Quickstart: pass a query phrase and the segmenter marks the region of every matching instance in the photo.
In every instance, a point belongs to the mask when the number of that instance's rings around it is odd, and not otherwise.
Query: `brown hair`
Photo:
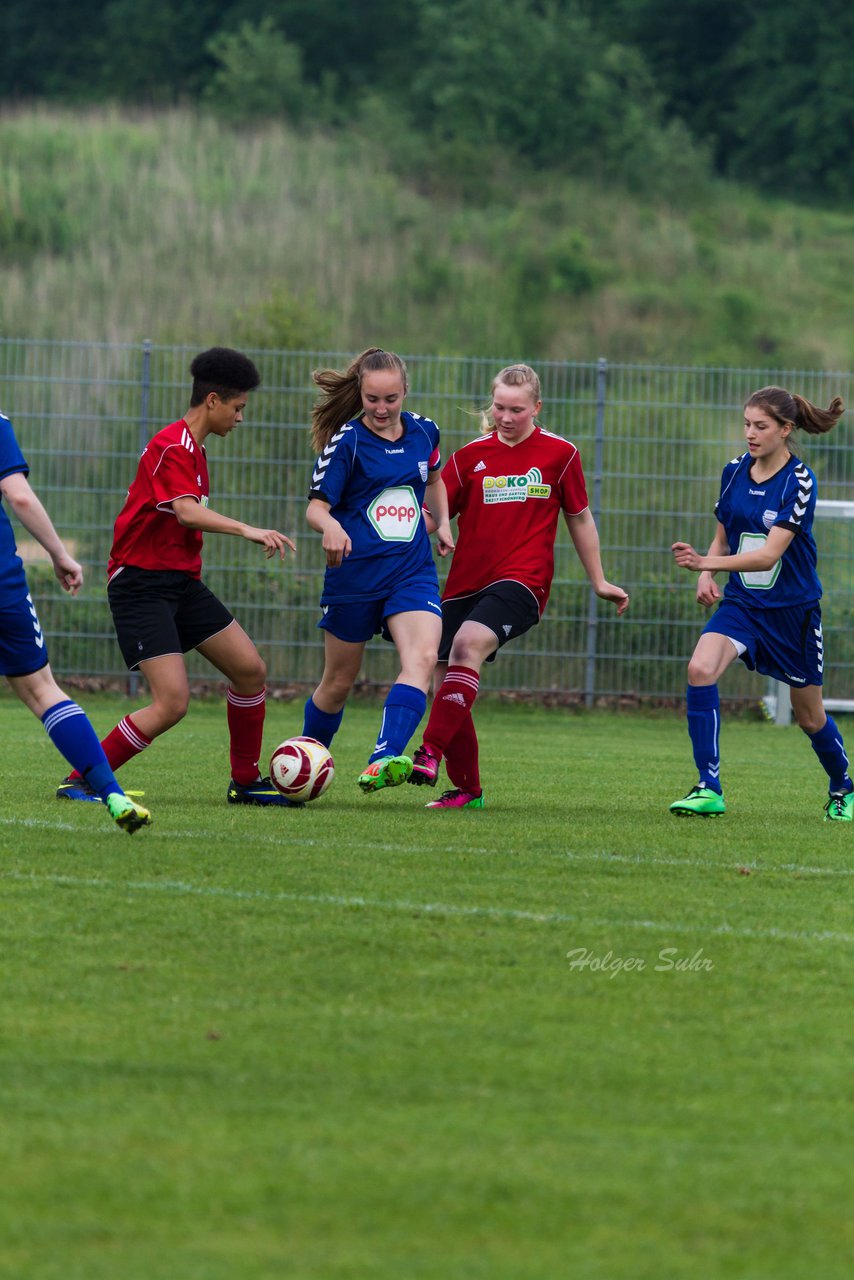
[[[538,376],[532,368],[524,364],[514,364],[503,369],[494,377],[492,384],[492,391],[493,397],[497,384],[502,383],[508,386],[520,387],[525,386],[529,388],[534,402],[540,402],[542,398],[540,381]],[[490,420],[486,411],[481,413],[481,429],[483,433],[488,433],[494,430],[494,425]]]
[[[401,374],[405,394],[408,389],[408,376],[404,361],[397,354],[378,348],[369,348],[360,354],[344,373],[329,369],[313,370],[312,379],[322,393],[312,410],[311,421],[311,440],[314,451],[320,454],[338,429],[362,412],[361,383],[365,373],[380,371],[396,371]]]
[[[826,410],[814,405],[803,397],[777,386],[768,386],[753,393],[745,403],[744,408],[752,407],[764,410],[780,424],[790,423],[810,434],[823,434],[832,429],[846,408],[841,397],[834,397]]]

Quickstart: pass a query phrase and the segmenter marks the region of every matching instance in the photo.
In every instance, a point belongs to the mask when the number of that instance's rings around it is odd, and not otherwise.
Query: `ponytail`
[[[834,397],[827,409],[822,409],[796,393],[790,393],[779,386],[769,386],[753,393],[746,401],[744,407],[754,407],[767,411],[779,424],[789,423],[811,435],[824,434],[833,428],[846,408],[841,397]]]

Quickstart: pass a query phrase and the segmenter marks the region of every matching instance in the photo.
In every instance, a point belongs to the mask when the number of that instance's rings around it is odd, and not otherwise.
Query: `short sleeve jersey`
[[[817,573],[817,550],[812,531],[817,494],[816,477],[805,464],[794,456],[767,481],[754,481],[750,475],[751,455],[744,453],[730,462],[723,470],[720,495],[714,511],[725,530],[731,555],[756,550],[766,541],[769,530],[776,526],[792,530],[795,536],[779,562],[770,570],[729,573],[723,596],[756,608],[775,608],[812,604],[821,597],[822,589]]]
[[[579,452],[574,444],[537,426],[525,440],[511,447],[502,441],[496,430],[468,443],[452,454],[442,472],[448,493],[450,514],[458,517],[457,544],[442,598],[457,598],[478,592],[495,582],[509,580],[524,584],[536,597],[541,615],[547,602],[554,573],[554,545],[559,515],[578,515],[589,506]]]
[[[128,565],[151,570],[179,570],[197,579],[201,574],[202,532],[181,526],[170,504],[180,497],[190,497],[207,506],[209,497],[209,480],[205,449],[194,440],[186,422],[182,419],[157,433],[143,451],[125,503],[115,522],[113,543],[108,566],[108,576],[112,577],[120,568]]]
[[[24,572],[22,562],[17,552],[14,530],[5,508],[0,502],[0,602],[8,598],[11,592],[18,599],[24,580]],[[0,413],[0,480],[18,472],[27,477],[29,469],[18,443],[11,421]]]
[[[400,439],[393,442],[376,434],[359,419],[350,420],[338,430],[316,460],[308,497],[325,501],[352,541],[352,551],[340,566],[326,569],[321,605],[385,598],[392,590],[411,579],[436,572],[422,511],[428,476],[440,468],[439,429],[434,421],[404,410],[400,417],[405,428]]]

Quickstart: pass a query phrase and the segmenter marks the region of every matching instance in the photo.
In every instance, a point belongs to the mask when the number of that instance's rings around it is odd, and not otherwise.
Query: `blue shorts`
[[[47,645],[32,600],[24,581],[18,599],[6,600],[0,608],[0,675],[11,677],[28,675],[45,667],[48,662]]]
[[[364,643],[376,634],[381,634],[385,640],[392,641],[386,622],[388,618],[399,613],[426,612],[434,614],[441,620],[442,611],[436,577],[429,575],[402,584],[385,597],[323,606],[323,616],[317,625],[343,641],[351,643]]]
[[[724,599],[702,632],[721,634],[744,645],[746,650],[739,655],[747,667],[796,688],[823,684],[823,643],[820,605],[814,604],[800,607],[749,610],[737,602]]]

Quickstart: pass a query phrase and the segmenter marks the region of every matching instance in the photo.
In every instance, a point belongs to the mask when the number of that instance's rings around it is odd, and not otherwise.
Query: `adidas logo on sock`
[[[442,696],[442,700],[452,702],[464,706],[466,705],[465,696],[458,692],[453,692]]]

